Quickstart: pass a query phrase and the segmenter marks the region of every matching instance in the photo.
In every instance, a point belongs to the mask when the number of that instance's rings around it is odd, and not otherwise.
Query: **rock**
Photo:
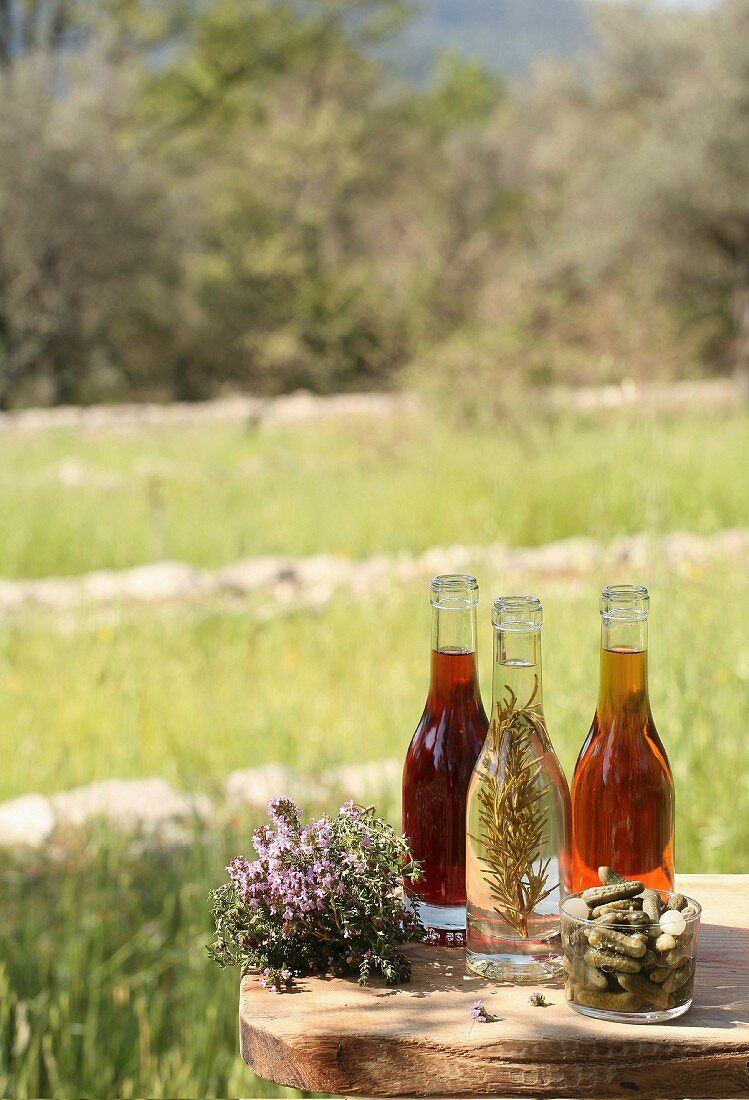
[[[463,545],[455,545],[448,547],[433,547],[423,552],[418,559],[421,570],[424,574],[435,575],[468,571],[470,565],[482,554],[481,550]]]
[[[570,538],[534,547],[508,551],[507,563],[510,567],[541,573],[545,576],[575,574],[593,571],[600,563],[601,545],[594,540],[586,538]]]
[[[334,808],[333,802],[351,799],[357,802],[368,802],[397,795],[400,788],[402,765],[397,759],[387,758],[364,763],[343,765],[330,769],[321,777],[302,776],[276,762],[254,768],[235,771],[230,774],[225,782],[224,791],[227,800],[264,811],[272,798],[285,795],[297,801],[306,812],[313,805],[325,805],[330,809]]]
[[[188,825],[196,820],[205,821],[213,815],[213,805],[206,796],[189,794],[178,791],[161,778],[130,779],[115,779],[98,782],[54,795],[50,801],[59,824],[79,828],[96,820],[102,820],[114,828],[126,832],[140,832],[151,835],[171,831],[177,826]]]
[[[496,577],[516,575],[517,583],[525,583],[525,575],[537,575],[569,585],[600,570],[610,571],[625,567],[634,572],[646,572],[654,562],[663,561],[679,571],[719,560],[743,561],[749,552],[749,529],[732,529],[706,536],[678,532],[659,537],[644,534],[624,536],[605,544],[588,538],[572,538],[530,548],[509,548],[502,545],[434,547],[417,556],[380,554],[360,560],[325,554],[297,558],[273,555],[245,559],[210,573],[179,561],[157,562],[121,571],[100,571],[77,577],[18,581],[0,578],[0,614],[18,613],[27,605],[37,605],[57,612],[76,611],[83,606],[103,606],[127,602],[151,603],[208,599],[218,594],[234,598],[254,593],[268,598],[254,610],[260,622],[273,617],[289,607],[322,608],[342,589],[357,598],[366,598],[393,583],[422,585],[433,575],[449,572],[491,571]]]
[[[0,430],[35,432],[51,429],[66,429],[90,431],[107,430],[131,431],[165,425],[223,422],[240,422],[250,425],[266,422],[288,424],[326,418],[385,417],[401,414],[412,414],[422,406],[417,396],[405,394],[361,393],[317,396],[303,391],[270,399],[238,394],[204,402],[175,402],[167,404],[136,404],[80,406],[63,406],[52,408],[39,408],[0,413]]]
[[[18,582],[24,603],[29,603],[56,611],[64,610],[76,606],[80,601],[80,584],[77,579],[52,578]]]
[[[0,612],[8,612],[15,611],[20,608],[24,601],[24,591],[23,587],[20,583],[0,578]]]
[[[328,793],[326,787],[307,776],[301,776],[279,763],[273,762],[255,768],[236,770],[228,776],[224,786],[224,792],[228,801],[264,811],[271,799],[282,796],[287,796],[297,801],[305,811],[310,804],[319,804],[325,801]]]
[[[396,415],[411,415],[421,408],[421,403],[415,395],[399,394],[358,393],[318,396],[305,391],[298,391],[289,395],[280,396],[268,403],[264,411],[264,418],[268,423],[295,424],[310,420],[333,418],[351,419],[356,417],[375,418],[386,418]]]
[[[268,589],[288,578],[289,573],[293,573],[293,566],[288,558],[277,556],[263,556],[239,561],[219,570],[215,576],[219,589],[235,595],[243,595],[258,590]]]
[[[329,555],[317,555],[297,560],[294,587],[307,606],[323,606],[328,603],[338,588],[349,584],[357,569],[357,564],[350,559]]]
[[[7,847],[26,846],[38,849],[44,847],[50,838],[55,828],[55,816],[50,799],[38,794],[28,794],[0,804],[0,846]]]
[[[393,757],[363,763],[340,765],[328,774],[328,780],[333,788],[345,799],[351,799],[356,802],[363,803],[370,802],[385,795],[394,796],[399,794],[402,775],[402,763]]]
[[[85,598],[93,602],[109,602],[117,600],[130,600],[142,602],[155,602],[209,595],[217,586],[212,576],[185,563],[172,561],[162,561],[120,571],[102,571],[86,575],[81,582],[81,590]]]
[[[64,488],[77,488],[83,486],[94,486],[104,489],[116,489],[127,483],[124,477],[110,471],[98,469],[88,466],[74,458],[67,458],[57,465],[54,472],[55,478]]]

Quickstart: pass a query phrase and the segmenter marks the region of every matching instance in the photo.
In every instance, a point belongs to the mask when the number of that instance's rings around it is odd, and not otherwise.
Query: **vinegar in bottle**
[[[669,762],[651,713],[648,688],[647,631],[649,600],[647,589],[634,585],[604,587],[600,601],[602,628],[599,698],[593,722],[579,754],[572,785],[573,843],[573,888],[578,891],[599,884],[597,868],[603,864],[654,889],[672,890],[674,882],[674,789]]]
[[[479,588],[474,577],[460,575],[437,576],[431,583],[432,626],[431,673],[426,705],[408,749],[403,772],[402,801],[402,827],[424,875],[420,882],[403,881],[407,906],[420,917],[428,940],[456,946],[464,945],[466,923],[465,842],[465,811],[467,791],[473,767],[486,738],[488,721],[480,695],[476,657],[476,609]]]

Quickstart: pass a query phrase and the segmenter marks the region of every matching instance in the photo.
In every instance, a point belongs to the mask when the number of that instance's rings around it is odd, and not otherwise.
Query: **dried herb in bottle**
[[[487,738],[471,779],[467,809],[467,965],[470,970],[490,979],[534,982],[560,973],[561,960],[558,954],[559,908],[569,884],[569,846],[570,800],[567,784],[550,740],[543,711],[540,634],[543,612],[537,598],[524,596],[499,598],[494,605],[495,653],[492,719]]]

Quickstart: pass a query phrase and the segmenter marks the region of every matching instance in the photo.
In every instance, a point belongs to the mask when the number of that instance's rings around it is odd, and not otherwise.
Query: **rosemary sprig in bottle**
[[[506,684],[506,694],[491,722],[489,733],[496,761],[501,756],[504,764],[500,781],[492,772],[484,775],[478,797],[480,806],[479,817],[483,834],[479,841],[485,853],[480,859],[486,864],[484,876],[496,905],[494,910],[521,938],[528,938],[528,920],[541,901],[554,891],[558,883],[548,885],[550,859],[540,860],[541,845],[547,840],[547,811],[543,798],[551,783],[539,785],[537,779],[537,760],[532,748],[534,734],[544,752],[549,744],[544,717],[533,706],[539,687],[537,676],[533,690],[525,705],[519,706],[515,692]]]

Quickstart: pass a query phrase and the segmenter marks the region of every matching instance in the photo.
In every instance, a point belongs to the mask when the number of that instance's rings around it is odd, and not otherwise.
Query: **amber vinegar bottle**
[[[479,586],[472,576],[446,575],[434,578],[431,585],[432,625],[431,670],[429,689],[424,710],[408,749],[403,772],[402,801],[402,828],[422,866],[423,877],[418,883],[404,882],[407,905],[418,914],[431,941],[457,946],[464,945],[466,924],[465,819],[466,796],[473,768],[486,737],[489,722],[480,695],[476,657],[476,610]]]
[[[635,878],[656,889],[674,889],[674,790],[669,762],[650,710],[647,665],[647,637],[649,598],[646,587],[632,585],[604,587],[600,600],[602,630],[599,696],[595,715],[575,768],[572,791],[573,890],[599,885],[597,867],[607,865],[629,878]]]

